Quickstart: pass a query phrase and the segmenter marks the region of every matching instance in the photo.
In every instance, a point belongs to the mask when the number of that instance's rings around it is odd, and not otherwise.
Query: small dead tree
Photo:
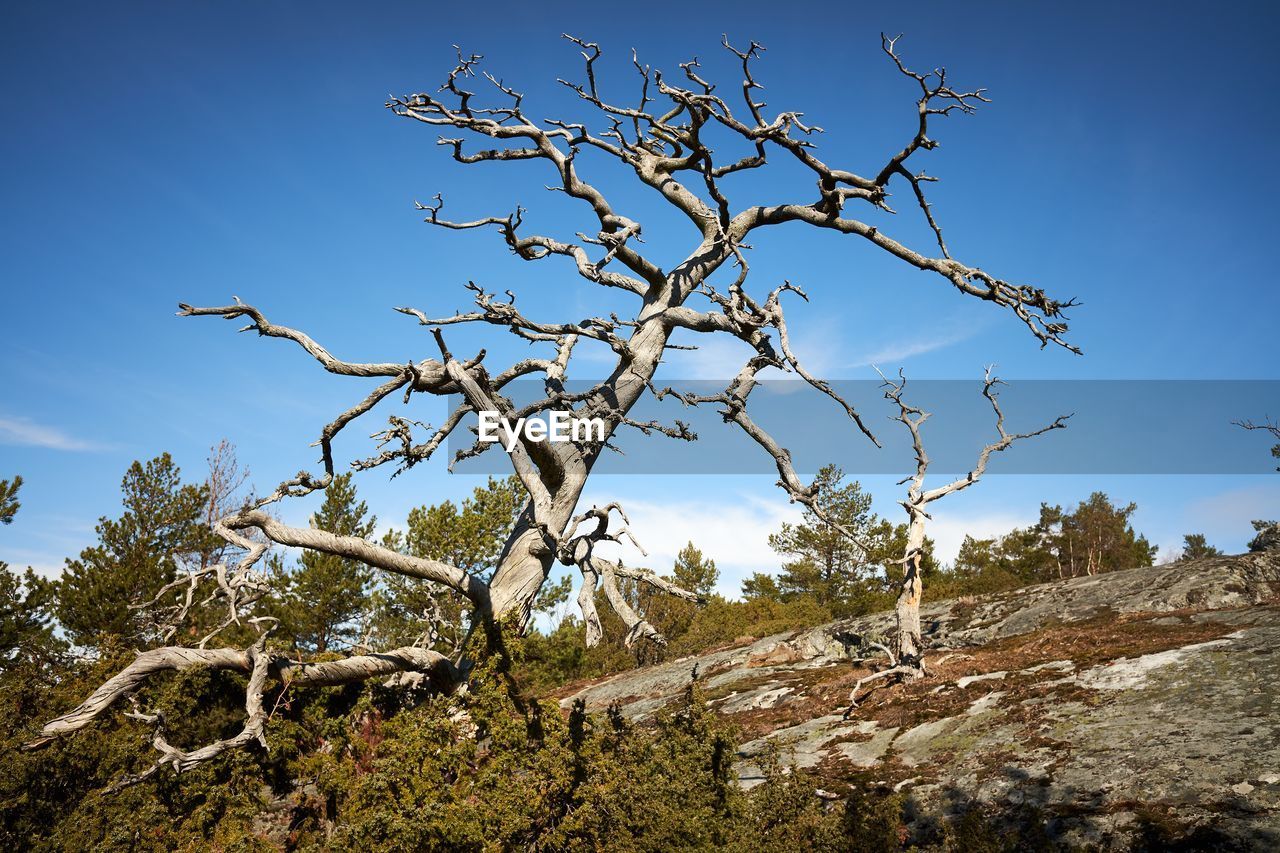
[[[535,163],[548,167],[553,189],[581,203],[591,224],[573,238],[526,232],[522,206],[505,215],[447,219],[440,195],[419,208],[431,226],[455,230],[491,229],[515,256],[532,263],[562,257],[585,282],[631,298],[630,314],[546,320],[526,315],[509,289],[505,299],[469,282],[475,310],[439,317],[414,308],[397,309],[431,329],[434,346],[419,358],[371,362],[342,360],[302,331],[271,322],[261,309],[240,301],[212,308],[180,304],[180,316],[247,321],[241,330],[294,343],[333,375],[378,383],[320,431],[321,473],[301,472],[266,497],[216,520],[214,530],[244,553],[238,560],[202,570],[169,591],[184,596],[192,583],[210,586],[226,603],[229,624],[246,617],[268,580],[256,566],[271,543],[357,559],[379,570],[436,582],[468,599],[476,625],[491,633],[502,623],[523,630],[537,595],[556,561],[580,569],[587,642],[600,639],[595,592],[598,588],[627,625],[627,640],[662,637],[619,591],[623,577],[693,601],[697,595],[595,552],[599,542],[631,538],[626,529],[609,529],[617,505],[578,512],[578,502],[596,462],[621,431],[632,429],[689,441],[696,438],[685,424],[634,420],[629,414],[644,395],[674,393],[687,404],[714,403],[772,458],[787,496],[819,512],[813,487],[801,481],[786,450],[747,415],[748,400],[760,372],[770,368],[794,374],[833,400],[868,438],[875,440],[853,407],[797,360],[785,319],[783,297],[808,298],[790,281],[753,295],[748,289],[748,242],[755,233],[792,223],[848,235],[966,295],[1008,312],[1040,342],[1079,351],[1065,340],[1064,311],[1075,302],[1056,300],[1037,287],[1008,281],[953,257],[924,192],[932,177],[908,167],[909,160],[938,144],[930,134],[935,120],[957,113],[970,114],[986,99],[982,90],[954,89],[944,68],[918,74],[903,63],[894,38],[882,38],[883,53],[916,90],[914,120],[901,147],[863,173],[834,167],[818,157],[814,139],[821,131],[793,110],[766,115],[754,69],[765,48],[753,41],[745,50],[723,43],[743,72],[734,105],[706,79],[696,58],[671,78],[631,57],[638,93],[627,105],[607,98],[598,84],[599,45],[565,35],[582,53],[585,81],[560,81],[579,98],[591,120],[532,117],[521,93],[478,67],[482,56],[461,54],[439,90],[392,98],[386,105],[395,116],[444,131],[437,141],[461,164]],[[605,435],[556,444],[518,435],[509,462],[530,496],[488,581],[444,562],[409,556],[359,538],[285,524],[267,511],[272,503],[327,488],[335,473],[333,441],[346,427],[398,395],[407,406],[419,394],[463,398],[436,427],[390,413],[376,452],[350,464],[358,471],[386,466],[400,473],[431,458],[451,434],[464,434],[484,411],[510,419],[561,412],[604,421]],[[261,689],[287,671],[296,684],[300,665],[272,656],[263,640],[248,650],[209,650],[210,635],[195,649],[172,647],[147,652],[73,711],[46,725],[42,740],[74,731],[139,685],[151,672],[197,664],[228,667],[252,674],[246,711],[253,727],[260,721]],[[722,393],[698,397],[658,388],[654,377],[676,333],[731,336],[748,346],[752,355]],[[633,174],[638,187],[661,198],[690,230],[689,249],[671,260],[654,256],[641,242],[642,225],[583,174],[592,158],[611,160]],[[490,366],[484,352],[457,357],[446,343],[444,329],[463,324],[490,324],[544,351],[504,367]],[[734,201],[734,176],[768,166],[771,157],[790,158],[811,176],[786,200],[767,203]],[[890,186],[904,183],[933,237],[936,251],[911,248],[855,213],[890,214]],[[324,678],[355,680],[402,670],[439,670],[446,663],[414,647],[326,665]],[[607,376],[580,393],[565,388],[571,357],[583,346],[597,347],[614,359]],[[521,377],[540,377],[546,396],[518,408],[503,391]],[[180,769],[211,754],[204,750],[178,757],[158,742],[162,758]],[[472,81],[485,85],[498,103],[482,107]],[[476,441],[454,460],[492,451],[493,445]]]
[[[923,655],[924,647],[920,622],[920,606],[922,595],[921,561],[924,551],[926,522],[932,518],[926,507],[945,496],[961,491],[977,483],[984,474],[992,454],[1006,450],[1016,442],[1065,427],[1069,415],[1061,415],[1048,425],[1027,433],[1009,433],[1005,426],[1005,417],[998,400],[998,386],[1004,383],[992,374],[992,368],[986,368],[982,392],[994,412],[997,440],[983,447],[973,467],[964,475],[946,484],[925,490],[924,483],[930,462],[921,433],[921,427],[931,414],[907,402],[903,397],[908,382],[900,369],[897,382],[884,377],[885,398],[893,403],[898,411],[894,419],[903,424],[910,433],[916,466],[914,473],[897,484],[908,485],[906,498],[899,502],[908,515],[907,539],[903,556],[899,560],[903,568],[895,606],[895,635],[892,649],[880,645],[889,658],[889,667],[859,680],[850,694],[851,708],[856,707],[858,691],[866,684],[881,679],[914,679],[926,675]]]

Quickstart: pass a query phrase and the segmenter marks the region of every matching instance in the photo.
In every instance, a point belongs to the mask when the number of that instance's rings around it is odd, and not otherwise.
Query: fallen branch
[[[91,693],[78,707],[46,723],[39,736],[20,747],[25,751],[37,749],[83,728],[106,711],[120,699],[133,694],[158,673],[204,667],[250,674],[250,705],[254,705],[252,694],[256,691],[258,696],[257,708],[247,707],[248,721],[246,731],[250,729],[261,709],[260,698],[268,677],[283,685],[315,687],[352,683],[403,672],[420,672],[428,675],[436,689],[445,690],[458,682],[458,671],[450,660],[437,652],[417,647],[405,647],[382,653],[353,656],[342,660],[308,663],[268,653],[260,642],[247,649],[199,649],[174,646],[158,648],[139,654],[134,661]],[[201,752],[187,754],[176,769],[183,770],[222,751],[225,747],[192,761],[191,757]],[[257,736],[253,731],[247,740]]]

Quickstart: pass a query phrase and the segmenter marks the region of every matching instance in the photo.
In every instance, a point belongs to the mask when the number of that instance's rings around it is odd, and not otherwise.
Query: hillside
[[[1280,849],[1280,718],[1275,709],[1280,667],[1274,652],[1280,639],[1280,549],[1083,577],[985,597],[937,602],[923,609],[931,677],[914,684],[876,687],[845,720],[849,689],[877,663],[858,659],[859,639],[885,633],[891,613],[846,620],[791,634],[779,635],[602,679],[562,697],[564,706],[580,699],[594,709],[616,703],[626,716],[642,720],[683,694],[694,672],[712,705],[742,729],[736,771],[744,788],[760,783],[770,756],[833,781],[858,776],[908,796],[912,833],[927,839],[932,827],[979,804],[1011,821],[1039,824],[1050,840],[1074,847],[1158,847],[1175,839],[1195,849]]]

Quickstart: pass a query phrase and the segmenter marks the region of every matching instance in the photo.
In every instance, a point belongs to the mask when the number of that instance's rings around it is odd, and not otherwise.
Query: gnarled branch
[[[267,714],[262,699],[269,679],[284,686],[317,687],[358,682],[404,672],[425,673],[438,690],[450,689],[460,676],[452,661],[437,652],[417,647],[404,647],[381,653],[352,656],[341,660],[307,663],[269,652],[266,642],[269,631],[264,631],[249,649],[195,649],[177,646],[163,647],[140,653],[134,661],[91,693],[79,706],[45,724],[38,737],[22,745],[25,750],[37,749],[82,729],[110,709],[119,700],[133,695],[158,673],[203,667],[249,674],[246,692],[246,723],[238,735],[189,752],[171,747],[158,730],[154,744],[163,755],[156,765],[140,777],[131,777],[126,783],[139,781],[166,764],[180,772],[231,749],[263,738]],[[156,715],[137,715],[150,723],[163,723]]]

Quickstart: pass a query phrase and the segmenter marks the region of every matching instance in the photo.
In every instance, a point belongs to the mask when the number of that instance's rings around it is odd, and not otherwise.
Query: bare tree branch
[[[1256,423],[1251,420],[1232,421],[1233,424],[1249,431],[1260,431],[1269,434],[1276,439],[1280,439],[1280,424],[1268,418],[1263,423]],[[1272,447],[1271,452],[1272,456],[1276,458],[1280,458],[1280,442]],[[1276,469],[1280,472],[1280,466]]]
[[[137,783],[167,764],[180,772],[234,748],[262,739],[267,716],[262,700],[269,678],[284,686],[315,687],[352,683],[409,671],[427,674],[438,689],[447,689],[458,682],[459,674],[453,663],[440,653],[417,647],[405,647],[377,654],[361,655],[319,663],[308,663],[269,653],[265,645],[270,630],[264,630],[249,649],[194,649],[177,646],[163,647],[140,653],[134,661],[91,693],[79,706],[45,724],[38,737],[23,745],[24,750],[37,749],[79,730],[107,712],[119,699],[131,696],[158,673],[202,667],[246,673],[250,676],[246,691],[246,723],[238,735],[186,752],[169,745],[162,735],[163,722],[157,715],[137,714],[130,715],[159,726],[153,742],[162,755],[156,765],[138,777],[131,777],[121,784]]]

